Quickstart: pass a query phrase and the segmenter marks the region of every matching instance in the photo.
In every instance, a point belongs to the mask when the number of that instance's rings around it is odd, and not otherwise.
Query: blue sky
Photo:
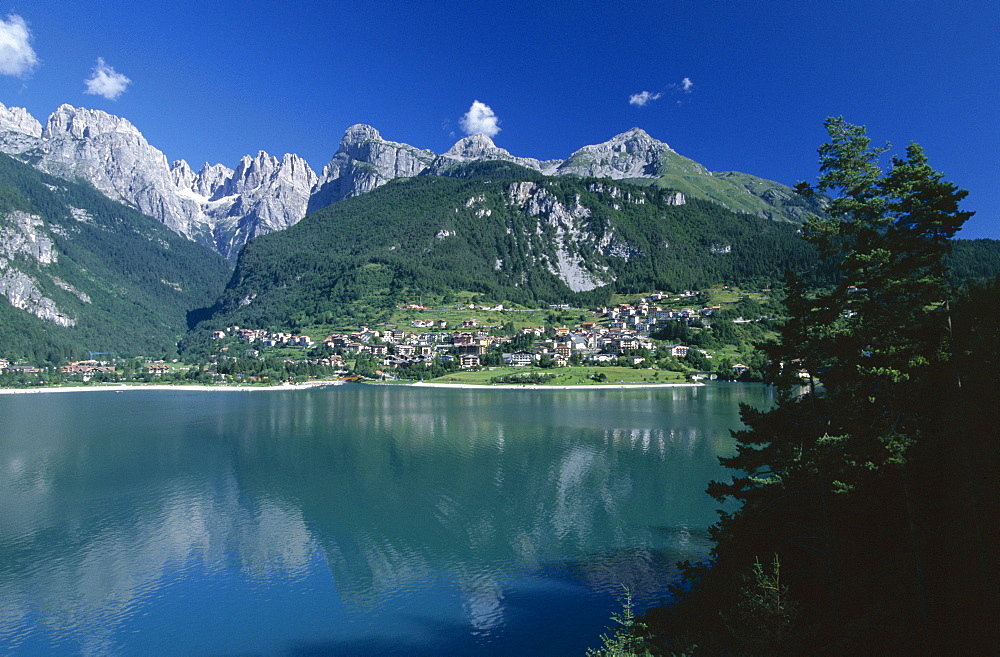
[[[866,126],[877,143],[891,142],[899,152],[911,139],[923,145],[933,166],[970,193],[964,207],[978,211],[960,236],[1000,238],[1000,9],[990,1],[851,1],[707,0],[643,2],[366,2],[148,1],[134,3],[93,0],[0,0],[0,15],[9,29],[0,38],[0,103],[25,107],[42,122],[61,103],[100,109],[129,118],[170,160],[184,158],[196,169],[205,161],[233,166],[244,153],[301,154],[317,172],[333,155],[345,128],[357,122],[374,125],[385,138],[442,153],[464,134],[462,118],[478,100],[496,116],[496,144],[519,156],[557,159],[637,125],[712,170],[738,170],[790,184],[816,178],[817,148],[826,138],[821,122],[832,114]],[[15,46],[21,19],[36,61],[27,61]]]

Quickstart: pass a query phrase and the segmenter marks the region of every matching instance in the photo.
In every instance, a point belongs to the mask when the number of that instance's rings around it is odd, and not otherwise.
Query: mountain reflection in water
[[[730,428],[738,427],[737,402],[769,404],[769,390],[759,386],[724,385],[693,389],[476,391],[347,386],[324,390],[255,393],[174,391],[0,396],[0,643],[16,654],[346,654],[501,654],[530,648],[532,654],[571,654],[595,643],[625,583],[642,605],[661,599],[676,560],[703,557],[709,546],[705,528],[715,519],[714,504],[703,491],[710,478],[722,476],[716,457],[731,450]]]

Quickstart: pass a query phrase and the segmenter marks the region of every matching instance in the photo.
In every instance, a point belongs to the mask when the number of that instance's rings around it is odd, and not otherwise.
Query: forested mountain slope
[[[780,281],[787,269],[802,271],[813,267],[816,254],[798,237],[798,225],[733,212],[708,201],[688,200],[672,191],[605,180],[543,176],[512,163],[477,163],[449,172],[452,177],[424,176],[393,181],[362,196],[346,199],[310,215],[290,229],[256,238],[244,248],[229,286],[215,307],[210,325],[294,326],[352,317],[369,321],[396,305],[467,289],[494,301],[536,306],[553,303],[600,304],[617,291],[694,288],[714,283],[764,286]]]
[[[176,343],[186,330],[186,312],[211,302],[223,288],[230,271],[225,260],[210,250],[186,240],[157,221],[108,198],[90,186],[50,176],[0,154],[0,358],[55,362],[66,358],[85,357],[88,351],[129,354],[168,355],[176,352]]]
[[[959,289],[973,287],[989,287],[1000,275],[1000,240],[988,239],[962,240],[963,239],[952,240],[952,250],[943,258],[949,270],[949,281],[951,285]]]
[[[422,175],[450,176],[470,163],[511,163],[543,175],[628,180],[682,191],[687,197],[714,201],[733,211],[781,221],[798,222],[823,212],[825,198],[804,199],[782,184],[742,173],[712,172],[636,127],[601,143],[584,146],[565,159],[545,160],[514,156],[483,134],[469,135],[442,154],[384,139],[375,128],[360,123],[346,129],[337,151],[318,177],[303,159],[288,153],[279,159],[262,151],[242,157],[235,168],[206,164],[196,172],[184,159],[169,164],[165,154],[147,141],[139,129],[126,119],[101,111],[62,105],[42,124],[21,108],[0,106],[0,150],[49,174],[85,180],[110,197],[148,214],[187,238],[206,245],[233,260],[244,243],[255,236],[284,229],[310,213],[346,198],[362,195],[394,179]]]

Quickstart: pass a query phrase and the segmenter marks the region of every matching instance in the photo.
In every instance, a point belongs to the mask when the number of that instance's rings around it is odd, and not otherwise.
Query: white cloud
[[[662,97],[664,92],[660,92],[642,91],[641,93],[633,94],[629,97],[629,104],[642,107]],[[671,83],[666,85],[665,92],[676,95],[679,91],[685,94],[691,94],[695,85],[689,77],[684,77],[680,83]]]
[[[502,129],[498,125],[499,119],[489,106],[477,100],[472,103],[469,110],[461,119],[460,123],[463,130],[468,135],[480,133],[492,138]]]
[[[38,65],[39,61],[36,54],[30,45],[31,35],[27,25],[23,18],[18,15],[10,14],[6,20],[0,20],[0,74],[19,77],[27,76]]]
[[[110,100],[115,100],[125,91],[131,80],[123,74],[117,72],[111,67],[106,65],[102,57],[98,59],[91,76],[85,81],[86,87],[85,94],[99,95]]]
[[[650,102],[659,99],[662,95],[662,93],[654,93],[647,91],[643,91],[638,94],[634,94],[629,97],[629,104],[641,107],[644,106]]]

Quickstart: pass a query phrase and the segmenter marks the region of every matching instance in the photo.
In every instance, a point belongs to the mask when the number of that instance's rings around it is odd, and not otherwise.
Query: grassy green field
[[[745,297],[760,301],[766,301],[768,297],[767,291],[745,290],[730,286],[715,286],[701,290],[709,296],[708,305],[728,303],[734,303]],[[673,290],[668,298],[656,302],[655,305],[668,308],[697,307],[701,305],[695,298],[677,298],[678,292]],[[631,304],[639,298],[652,296],[652,291],[641,294],[618,294],[612,295],[611,304],[626,303]]]
[[[475,319],[479,327],[503,326],[508,323],[513,324],[514,328],[556,326],[573,326],[586,321],[595,322],[601,318],[592,311],[578,309],[557,311],[541,310],[515,310],[493,311],[466,309],[458,309],[453,306],[442,308],[432,308],[428,310],[417,310],[397,309],[385,324],[369,325],[371,329],[382,330],[390,325],[412,333],[439,332],[437,328],[431,329],[415,328],[410,323],[415,320],[444,320],[448,323],[445,331],[449,332],[460,329],[461,323],[466,320]],[[314,342],[321,341],[332,333],[348,333],[358,330],[358,325],[325,325],[305,327],[300,332],[310,337]]]
[[[734,303],[745,297],[762,303],[767,301],[769,297],[768,291],[755,291],[743,290],[738,287],[714,287],[707,290],[710,298],[710,305],[726,303]]]
[[[553,379],[541,385],[590,385],[680,383],[688,382],[683,373],[648,369],[635,369],[628,367],[590,367],[583,366],[547,369],[532,367],[500,367],[486,370],[458,372],[431,380],[436,383],[450,383],[476,385],[488,385],[491,379],[498,376],[535,373],[556,375]],[[601,372],[607,377],[605,381],[598,383],[589,377]]]

